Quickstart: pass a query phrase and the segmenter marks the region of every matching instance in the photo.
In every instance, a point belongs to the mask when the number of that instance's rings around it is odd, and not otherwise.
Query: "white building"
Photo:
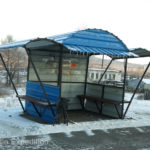
[[[89,68],[88,71],[88,81],[91,82],[98,82],[100,78],[105,70],[106,69],[91,68]],[[121,71],[113,70],[107,70],[107,71],[104,76],[102,80],[100,81],[112,81],[121,82]]]

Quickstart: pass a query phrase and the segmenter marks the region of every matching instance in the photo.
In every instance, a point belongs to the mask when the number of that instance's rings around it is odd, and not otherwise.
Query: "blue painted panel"
[[[30,82],[28,81],[26,85],[26,95],[34,97],[40,99],[44,101],[46,101],[46,99],[42,89],[39,83],[35,82]],[[56,105],[56,103],[59,99],[60,91],[59,87],[49,85],[43,84],[49,99],[51,103],[55,103]]]
[[[43,107],[36,104],[35,106],[36,106],[38,110],[41,114],[43,116],[39,117],[39,116],[35,110],[32,104],[28,101],[26,101],[26,106],[27,104],[26,108],[26,112],[31,115],[35,117],[39,118],[47,122],[54,123],[54,119],[51,111],[48,107]],[[56,116],[57,117],[58,117],[58,113],[57,112],[56,107],[53,107],[54,112]]]
[[[27,101],[25,103],[25,109],[27,113],[35,117],[39,118],[48,122],[54,123],[54,119],[51,111],[49,107],[44,107],[37,104],[35,104],[36,107],[41,114],[43,116],[39,117],[39,116],[35,110],[31,102]],[[43,93],[43,91],[39,83],[35,82],[30,82],[28,81],[26,85],[26,95],[29,96],[46,101],[46,99]],[[59,99],[60,93],[60,89],[59,87],[43,84],[49,99],[51,103],[56,104]],[[53,106],[53,109],[56,116],[58,117],[58,114],[55,106]]]
[[[117,43],[112,42],[102,41],[87,39],[82,39],[74,37],[67,39],[63,42],[64,45],[67,44],[75,45],[91,47],[105,48],[110,49],[114,49],[122,51],[127,51],[124,46],[123,46],[118,42],[119,43],[115,42]]]
[[[96,40],[100,40],[114,42],[119,42],[119,40],[112,35],[110,34],[102,33],[90,32],[85,30],[85,31],[75,33],[73,36],[74,37],[83,38]]]
[[[34,40],[32,39],[28,39],[30,40],[26,40],[14,42],[3,45],[0,46],[0,49],[12,48],[17,47],[22,47],[31,40]]]
[[[105,30],[99,29],[86,29],[86,31],[96,33],[100,33],[111,34],[111,33]]]
[[[70,50],[78,52],[80,51],[81,52],[93,53],[98,54],[112,55],[119,56],[137,56],[135,54],[127,52],[117,50],[113,50],[109,49],[108,51],[108,49],[100,48],[91,47],[72,45],[63,45],[66,47]]]

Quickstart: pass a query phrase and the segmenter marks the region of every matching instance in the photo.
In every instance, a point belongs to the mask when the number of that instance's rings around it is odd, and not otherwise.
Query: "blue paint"
[[[111,33],[110,32],[99,29],[87,29],[85,30],[79,30],[75,32],[68,33],[54,36],[47,37],[47,39],[53,40],[56,42],[60,43],[65,47],[66,47],[68,51],[73,51],[94,54],[99,54],[112,55],[117,56],[115,55],[122,56],[128,56],[126,57],[132,56],[136,57],[138,55],[136,55],[130,51],[128,49],[124,43],[116,36]],[[26,40],[18,42],[10,43],[3,45],[0,46],[0,49],[18,47],[23,47],[31,41],[31,38],[30,40]],[[38,47],[40,47],[40,44],[35,42],[34,45]],[[32,51],[32,46],[31,49]]]
[[[39,116],[35,110],[32,104],[30,103],[32,102],[26,101],[25,104],[25,109],[27,113],[35,117],[40,118],[45,121],[52,123],[54,123],[54,119],[51,111],[49,107],[44,107],[40,105],[36,104],[35,105],[40,113],[41,113],[41,117],[39,117]],[[26,95],[32,97],[39,99],[43,101],[47,101],[45,97],[42,89],[39,83],[35,82],[32,82],[28,81],[26,85]],[[58,87],[45,84],[43,84],[47,94],[50,101],[50,103],[55,104],[56,104],[59,99],[60,93],[60,88]],[[54,113],[55,113],[58,118],[57,109],[56,111],[56,106],[53,106]]]

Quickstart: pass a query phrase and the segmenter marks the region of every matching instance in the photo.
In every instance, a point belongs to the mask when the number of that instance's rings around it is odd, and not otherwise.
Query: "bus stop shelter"
[[[67,122],[67,110],[78,110],[80,109],[94,112],[113,117],[118,118],[124,118],[127,112],[137,90],[142,80],[148,69],[150,64],[148,64],[130,100],[125,100],[125,88],[127,68],[127,60],[130,58],[146,57],[150,56],[149,51],[144,52],[143,50],[138,49],[130,51],[124,43],[116,36],[110,32],[99,29],[88,29],[84,30],[81,30],[70,33],[44,38],[40,38],[27,40],[11,43],[6,44],[0,46],[0,50],[8,49],[9,48],[22,47],[26,50],[28,57],[27,82],[26,85],[26,95],[19,95],[16,88],[14,83],[10,76],[4,59],[1,52],[0,57],[3,64],[10,78],[17,97],[19,101],[24,112],[35,117],[40,118],[51,123],[56,123],[60,116],[59,113],[59,109],[62,109],[64,117]],[[98,83],[89,83],[87,79],[88,75],[88,71],[89,59],[93,55],[105,55],[110,56],[111,60],[102,75]],[[108,69],[112,62],[117,59],[124,59],[124,75],[123,86],[118,87],[114,86],[107,85],[103,85],[101,81]],[[23,105],[22,100],[25,100],[25,106]],[[125,105],[127,106],[125,109]]]

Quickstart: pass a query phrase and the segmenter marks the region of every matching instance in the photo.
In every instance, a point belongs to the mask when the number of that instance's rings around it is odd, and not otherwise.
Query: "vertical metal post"
[[[87,62],[86,66],[86,70],[85,79],[84,91],[84,95],[86,95],[86,91],[87,83],[88,71],[89,62],[89,58],[90,56],[88,54],[87,60],[86,64]]]
[[[60,102],[62,106],[63,109],[64,123],[66,123],[66,120],[68,125],[68,116],[66,108],[65,104],[66,105],[67,104],[68,106],[67,101],[68,100],[66,100],[61,97],[62,93],[61,95],[62,87],[60,86],[62,86],[61,82],[62,84],[62,73],[63,59],[63,47],[60,43],[59,47],[60,46],[59,61],[59,67],[58,71],[59,69],[58,78],[58,85],[60,88],[60,95],[59,97],[61,102]],[[64,102],[65,100],[66,102]]]
[[[26,51],[30,60],[32,66],[34,70],[38,80],[42,89],[46,99],[48,103],[53,116],[54,116],[55,120],[56,118],[55,119],[56,116],[53,109],[50,101],[49,100],[48,96],[44,87],[41,81],[35,66],[32,60],[30,54],[29,56],[29,52],[27,49]]]
[[[104,56],[103,54],[102,61],[102,69],[104,65]]]
[[[126,81],[127,67],[127,59],[126,57],[124,64],[124,74],[123,87],[122,101],[122,106],[121,117],[123,120],[124,116],[123,117],[124,110],[124,101],[125,93]]]
[[[29,71],[30,65],[30,58],[28,56],[28,60],[27,73],[27,81],[29,81],[29,73],[30,69]]]
[[[98,85],[100,83],[103,77],[111,64],[114,59],[111,59],[111,60],[103,73],[98,82]]]
[[[104,91],[105,93],[104,89],[105,91],[105,85],[102,85],[102,92],[101,97],[103,100],[104,96]],[[100,103],[101,107],[100,105],[101,109],[100,112],[102,115],[103,111],[103,102]]]
[[[124,114],[124,118],[132,102],[136,92],[137,92],[137,90],[139,86],[142,81],[142,80],[144,77],[150,65],[150,61],[146,68],[139,82],[138,81],[138,85],[137,85],[135,90],[134,91],[129,103]]]
[[[59,56],[59,65],[58,72],[59,70],[58,75],[58,85],[60,88],[60,99],[61,97],[61,89],[62,75],[62,65],[63,61],[62,63],[63,59],[63,48],[61,44],[60,46],[60,51],[61,49]]]
[[[10,74],[7,67],[1,54],[0,53],[0,57],[2,61],[4,67],[7,72],[8,75],[11,83],[17,96],[22,108],[25,113],[25,110],[23,105],[19,97],[18,96],[19,95],[15,86],[15,84],[14,84]]]

